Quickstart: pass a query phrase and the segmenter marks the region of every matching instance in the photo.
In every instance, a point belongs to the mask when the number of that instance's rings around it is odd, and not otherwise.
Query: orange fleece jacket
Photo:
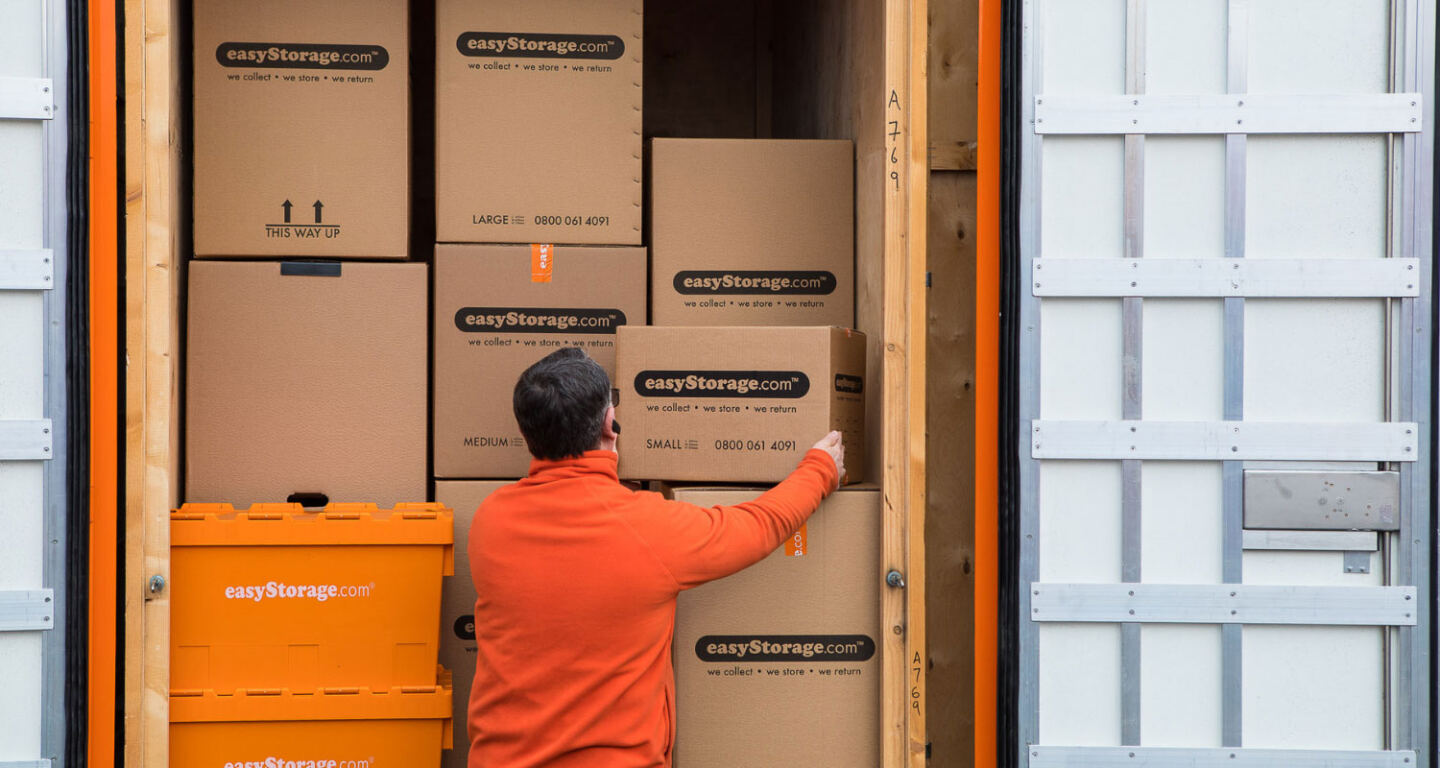
[[[646,768],[670,766],[674,726],[674,681],[671,654],[677,593],[736,572],[763,559],[808,518],[838,482],[836,465],[826,453],[811,449],[787,479],[752,502],[730,507],[705,508],[666,499],[658,493],[630,491],[618,482],[616,453],[596,450],[570,460],[532,462],[528,478],[495,491],[480,505],[469,534],[468,555],[478,597],[475,609],[477,669],[469,704],[470,768]]]

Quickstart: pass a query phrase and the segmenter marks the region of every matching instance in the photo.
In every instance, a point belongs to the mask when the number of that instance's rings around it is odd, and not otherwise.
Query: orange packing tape
[[[531,244],[532,263],[531,270],[532,274],[531,279],[533,283],[550,283],[553,270],[553,244]]]

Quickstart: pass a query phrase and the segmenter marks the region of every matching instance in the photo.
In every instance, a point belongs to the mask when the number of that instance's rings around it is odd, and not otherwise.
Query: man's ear
[[[602,424],[602,440],[613,441],[618,437],[618,433],[616,429],[615,413],[615,408],[612,404],[607,409],[603,417]]]

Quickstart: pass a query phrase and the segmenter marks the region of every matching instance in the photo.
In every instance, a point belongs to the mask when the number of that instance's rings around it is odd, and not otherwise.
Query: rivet
[[[1408,601],[1411,599],[1411,595],[1407,595],[1403,598],[1407,601]]]
[[[1243,124],[1243,120],[1238,120],[1236,121],[1237,125]]]
[[[1231,452],[1238,452],[1238,446],[1232,446],[1231,450],[1233,451]]]
[[[1128,611],[1129,615],[1134,615],[1135,613],[1136,612],[1132,609],[1131,609]]]
[[[1233,597],[1237,596],[1237,594],[1235,591],[1231,591],[1233,592],[1230,592],[1230,596]]]
[[[1132,103],[1133,105],[1137,105],[1138,107],[1138,100],[1133,100]]]
[[[1038,282],[1037,282],[1034,284],[1036,288],[1040,288],[1041,286],[1042,285]]]
[[[1137,283],[1132,281],[1130,284],[1130,288],[1131,286],[1132,288],[1137,286]]]
[[[1128,595],[1133,597],[1135,594],[1136,593],[1132,590],[1130,590],[1129,592],[1128,590]]]
[[[1138,124],[1138,120],[1132,120],[1132,125],[1136,125]]]
[[[1236,615],[1237,613],[1237,611],[1235,610],[1231,610],[1231,615]]]

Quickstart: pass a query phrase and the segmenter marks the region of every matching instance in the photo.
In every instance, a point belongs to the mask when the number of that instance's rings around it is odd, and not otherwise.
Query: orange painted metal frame
[[[118,128],[117,99],[118,77],[116,6],[115,0],[90,0],[88,4],[89,84],[89,188],[90,442],[89,525],[87,765],[100,767],[116,764],[116,713],[118,561],[119,405],[119,261]]]
[[[977,133],[976,386],[975,421],[975,592],[974,685],[975,767],[997,765],[997,726],[999,599],[999,513],[998,496],[1000,275],[1001,146],[1002,74],[1002,0],[979,0],[978,124]]]

